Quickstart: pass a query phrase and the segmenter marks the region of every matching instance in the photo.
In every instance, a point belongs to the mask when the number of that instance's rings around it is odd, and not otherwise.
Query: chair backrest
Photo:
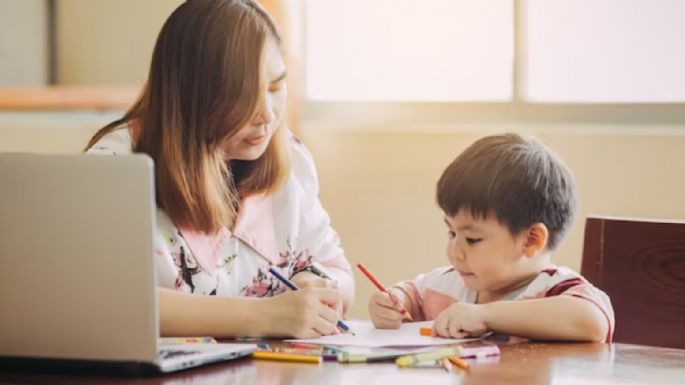
[[[685,222],[606,217],[588,217],[586,221],[582,266],[581,273],[592,283],[603,290],[610,296],[616,314],[616,328],[613,341],[619,342],[678,348],[685,348]]]

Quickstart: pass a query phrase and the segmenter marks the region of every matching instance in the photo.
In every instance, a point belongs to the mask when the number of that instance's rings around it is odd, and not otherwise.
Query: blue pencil
[[[300,288],[272,267],[268,270],[272,274],[280,281],[290,289],[294,291],[300,290]],[[344,332],[348,332],[354,335],[354,333],[350,330],[349,326],[342,321],[338,319],[337,326]]]

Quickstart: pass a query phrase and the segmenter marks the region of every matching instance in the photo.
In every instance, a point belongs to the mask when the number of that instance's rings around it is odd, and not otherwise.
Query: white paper
[[[370,321],[360,320],[349,320],[345,322],[356,335],[348,333],[322,337],[314,339],[296,339],[286,340],[286,342],[293,342],[326,345],[341,346],[384,347],[412,347],[445,345],[478,340],[481,338],[461,339],[454,339],[438,337],[424,336],[420,335],[420,327],[432,327],[433,321],[428,321],[407,323],[403,323],[399,329],[376,329]]]

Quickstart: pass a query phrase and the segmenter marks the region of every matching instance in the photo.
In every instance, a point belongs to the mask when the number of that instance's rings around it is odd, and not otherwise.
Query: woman
[[[189,0],[177,8],[165,23],[156,42],[148,80],[138,100],[123,117],[100,130],[89,142],[86,152],[96,154],[146,153],[155,161],[158,234],[155,249],[159,286],[160,326],[162,335],[211,335],[223,337],[248,336],[288,336],[304,338],[337,333],[336,323],[355,295],[352,273],[329,219],[318,198],[318,183],[312,158],[307,149],[282,126],[286,98],[285,71],[280,36],[270,16],[253,0]],[[290,292],[267,271],[271,267],[276,268],[304,290]],[[316,261],[328,270],[329,279],[323,278],[310,267]]]

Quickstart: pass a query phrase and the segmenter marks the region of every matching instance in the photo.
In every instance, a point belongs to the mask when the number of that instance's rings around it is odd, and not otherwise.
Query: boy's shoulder
[[[425,294],[427,292],[432,292],[449,293],[449,295],[460,301],[467,301],[469,297],[473,297],[473,295],[469,295],[470,290],[465,285],[462,278],[453,266],[443,266],[422,274],[415,279],[415,282],[420,290]]]
[[[564,266],[550,266],[539,273],[527,286],[523,292],[519,295],[519,299],[548,297],[558,295],[573,287],[580,285],[592,285],[578,273],[572,269]]]

